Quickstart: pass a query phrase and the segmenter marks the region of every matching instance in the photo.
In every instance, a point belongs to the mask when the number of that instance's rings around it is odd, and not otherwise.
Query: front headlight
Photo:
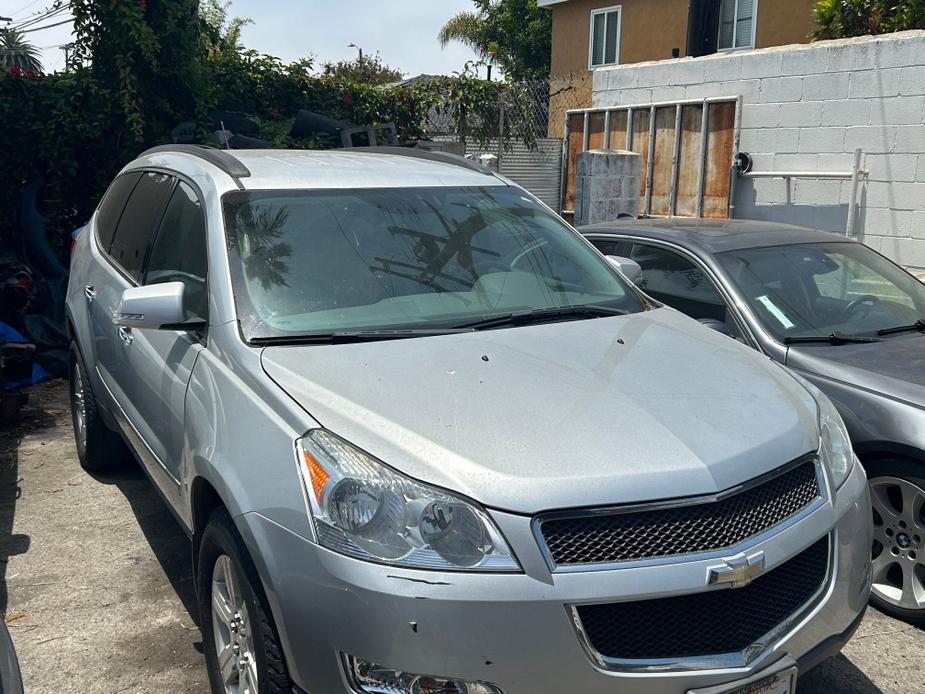
[[[854,456],[846,426],[831,400],[819,390],[816,399],[819,409],[820,447],[820,456],[830,472],[834,489],[840,488],[848,478],[854,461]]]
[[[356,558],[415,568],[485,571],[516,571],[520,568],[500,533],[484,511],[472,503],[439,489],[422,484],[395,471],[328,431],[316,428],[298,442],[303,465],[303,476],[319,543],[327,548]]]

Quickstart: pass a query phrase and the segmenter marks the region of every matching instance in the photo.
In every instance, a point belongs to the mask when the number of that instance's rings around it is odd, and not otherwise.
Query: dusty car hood
[[[808,345],[790,346],[787,357],[788,366],[901,400],[925,408],[925,336],[917,332],[886,336],[879,342],[837,345]]]
[[[546,509],[643,501],[717,492],[764,473],[817,448],[815,401],[784,370],[756,352],[667,308],[640,314],[435,337],[345,345],[279,346],[265,348],[262,357],[265,372],[325,427],[412,477],[463,493],[491,507],[529,514]]]

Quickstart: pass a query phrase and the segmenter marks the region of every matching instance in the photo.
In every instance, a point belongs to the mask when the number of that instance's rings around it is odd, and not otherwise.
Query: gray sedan
[[[214,693],[490,694],[747,692],[790,693],[798,676],[843,645],[860,620],[870,593],[870,506],[864,473],[834,405],[817,388],[751,350],[642,295],[580,236],[523,189],[468,161],[438,154],[402,150],[220,152],[178,145],[145,153],[117,176],[74,250],[67,301],[71,333],[72,407],[79,460],[95,471],[120,462],[127,443],[190,536],[206,658]]]
[[[847,425],[855,449],[870,477],[874,524],[872,601],[877,607],[894,616],[923,625],[925,619],[925,377],[925,285],[873,249],[837,234],[763,222],[671,219],[620,222],[583,227],[582,232],[605,254],[627,257],[640,265],[638,285],[653,297],[762,352],[810,380],[832,399]]]

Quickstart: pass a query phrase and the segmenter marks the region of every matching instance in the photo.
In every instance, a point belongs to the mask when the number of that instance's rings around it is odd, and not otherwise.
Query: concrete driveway
[[[37,386],[18,426],[0,433],[0,606],[17,647],[27,694],[78,692],[83,694],[125,692],[209,692],[192,588],[189,545],[181,530],[139,469],[133,466],[115,474],[92,477],[80,470],[73,445],[65,384],[58,382]],[[859,631],[840,656],[825,663],[799,681],[799,694],[925,692],[925,633],[870,610]]]

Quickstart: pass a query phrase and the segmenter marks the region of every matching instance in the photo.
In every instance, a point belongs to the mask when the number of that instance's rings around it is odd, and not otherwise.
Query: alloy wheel
[[[905,609],[918,610],[925,608],[925,501],[925,490],[908,480],[891,476],[876,477],[869,481],[873,511],[874,528],[872,554],[872,593],[889,604]]]
[[[216,561],[213,569],[211,595],[213,631],[218,665],[226,694],[256,694],[258,690],[258,677],[253,635],[247,608],[232,561],[228,556],[223,554]]]

